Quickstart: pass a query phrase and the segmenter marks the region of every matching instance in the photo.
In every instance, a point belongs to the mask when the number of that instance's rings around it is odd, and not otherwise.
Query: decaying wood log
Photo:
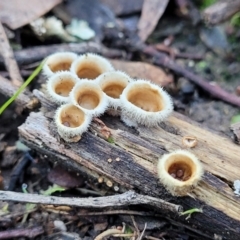
[[[20,105],[22,109],[26,108],[31,109],[35,108],[38,104],[38,99],[32,96],[32,93],[26,89],[25,89],[23,93],[19,95],[15,102],[19,107]],[[7,79],[3,77],[0,74],[0,85],[1,83],[0,89],[0,93],[1,93],[6,96],[9,97],[13,96],[18,89],[18,87],[16,86],[11,82]]]
[[[203,11],[203,17],[206,21],[207,23],[212,25],[221,23],[222,22],[228,19],[240,10],[240,0],[222,0],[218,1],[214,4],[210,6]]]
[[[114,143],[109,142],[98,121],[93,121],[90,128],[78,143],[66,143],[59,139],[55,126],[52,120],[56,106],[49,101],[41,92],[35,90],[34,92],[42,103],[43,108],[41,112],[32,112],[23,125],[19,127],[19,135],[23,142],[38,151],[49,156],[54,161],[90,175],[97,180],[101,176],[104,180],[103,185],[111,181],[113,190],[120,189],[120,191],[129,190],[135,190],[143,194],[159,198],[183,206],[184,210],[203,207],[203,213],[197,213],[186,221],[184,216],[173,215],[163,215],[169,219],[181,222],[184,226],[193,231],[200,231],[211,238],[218,236],[228,239],[240,239],[240,199],[235,196],[231,187],[234,180],[240,179],[240,148],[230,140],[205,129],[201,126],[176,112],[169,119],[158,127],[154,128],[139,127],[135,129],[126,127],[117,117],[103,116],[101,119],[109,129]],[[172,197],[159,182],[156,170],[158,158],[165,153],[182,148],[182,140],[183,136],[195,136],[198,142],[197,146],[191,150],[203,163],[205,170],[204,176],[197,187],[192,191],[192,197]],[[111,163],[107,160],[111,158]]]

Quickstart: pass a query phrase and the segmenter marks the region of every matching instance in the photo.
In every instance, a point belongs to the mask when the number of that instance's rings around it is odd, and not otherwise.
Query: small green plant
[[[55,184],[53,186],[49,186],[49,188],[47,190],[43,191],[41,191],[41,194],[47,196],[49,196],[56,192],[61,192],[66,190],[66,188],[59,186]]]
[[[231,118],[231,124],[233,124],[239,122],[240,122],[240,114],[236,115]]]
[[[36,205],[36,204],[31,203],[27,203],[25,208],[26,210],[26,212],[23,217],[21,222],[23,225],[26,221],[30,212],[31,212],[35,209]],[[27,188],[27,184],[22,184],[22,189],[23,193],[28,193]]]
[[[240,27],[240,12],[237,12],[239,13],[233,14],[235,15],[231,18],[230,23],[232,26],[236,27]]]
[[[114,139],[110,136],[111,137],[108,137],[107,141],[110,143],[114,143]]]
[[[217,2],[217,0],[202,0],[199,6],[200,9],[202,10],[208,7]]]
[[[9,204],[7,202],[0,210],[0,216],[7,215],[5,214],[9,213],[8,206],[9,208]]]
[[[187,221],[190,217],[191,219],[191,216],[192,214],[197,212],[202,213],[203,213],[203,212],[202,208],[193,208],[191,209],[190,209],[186,211],[180,213],[180,216],[187,215],[186,219]]]
[[[55,184],[53,186],[49,186],[47,190],[43,191],[41,191],[41,195],[42,194],[46,196],[49,196],[56,192],[58,192],[65,191],[66,189]],[[22,224],[25,223],[28,217],[29,213],[35,210],[37,204],[29,203],[27,203],[26,206],[26,212],[23,217],[21,222]],[[22,184],[22,189],[23,193],[28,193],[27,188],[27,184]]]
[[[40,72],[46,60],[46,59],[41,62],[41,63],[33,72],[28,78],[21,86],[12,97],[7,100],[0,108],[0,116],[8,106],[16,99],[19,95],[31,82]]]

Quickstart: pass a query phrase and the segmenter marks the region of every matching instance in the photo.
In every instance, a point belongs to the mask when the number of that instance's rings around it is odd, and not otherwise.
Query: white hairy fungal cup
[[[52,100],[58,104],[68,103],[70,100],[69,94],[75,85],[78,81],[78,79],[75,75],[68,71],[64,71],[54,74],[52,77],[51,76],[47,82],[47,89],[48,93]]]
[[[71,72],[75,74],[81,79],[86,79],[93,80],[103,73],[110,71],[113,71],[114,69],[111,64],[108,60],[96,54],[88,53],[78,57],[72,64],[71,68]]]
[[[67,142],[76,142],[80,140],[83,133],[86,132],[89,126],[92,119],[90,115],[87,114],[82,110],[70,103],[62,105],[57,109],[55,116],[55,121],[59,135]]]
[[[75,85],[70,94],[70,99],[73,104],[77,107],[83,110],[88,114],[90,114],[96,117],[104,113],[108,106],[108,101],[106,95],[95,81],[81,80]]]
[[[172,195],[177,196],[184,196],[188,195],[197,184],[201,178],[204,172],[202,166],[200,162],[195,155],[187,151],[183,150],[179,150],[165,155],[159,159],[157,169],[159,178],[161,182]]]
[[[137,80],[128,84],[128,85],[123,91],[120,97],[122,104],[122,113],[121,118],[127,125],[134,126],[140,124],[148,127],[152,126],[156,126],[170,115],[173,109],[173,106],[171,98],[162,88],[148,81],[144,80]]]
[[[97,83],[105,94],[106,94],[109,104],[109,108],[108,110],[110,114],[117,115],[117,110],[120,110],[121,108],[122,103],[120,99],[120,96],[126,87],[132,80],[128,75],[120,71],[110,71],[112,72],[107,72],[100,75],[96,80]]]
[[[70,68],[73,62],[77,57],[77,54],[76,54],[72,52],[57,52],[47,57],[47,59],[43,67],[43,74],[47,76],[47,77],[51,77],[53,75],[57,72],[62,71],[70,71]]]

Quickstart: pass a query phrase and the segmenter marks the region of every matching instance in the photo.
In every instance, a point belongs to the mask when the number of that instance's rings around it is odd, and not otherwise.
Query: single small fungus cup
[[[120,96],[126,87],[132,80],[128,75],[120,71],[110,71],[112,72],[107,72],[100,75],[96,80],[97,83],[105,94],[106,94],[109,104],[109,109],[108,109],[110,114],[117,115],[117,114],[113,112],[121,109],[121,107],[122,103],[120,99]]]
[[[70,103],[62,105],[57,109],[55,116],[55,121],[58,131],[59,135],[67,142],[76,142],[80,140],[83,133],[86,132],[89,126],[92,119],[90,115],[87,114],[82,110]]]
[[[78,82],[72,90],[70,94],[70,98],[72,103],[77,107],[83,110],[88,114],[90,114],[95,117],[100,115],[105,112],[108,106],[108,102],[106,96],[106,95],[95,81],[94,81],[83,80]]]
[[[78,81],[78,79],[75,75],[68,71],[63,71],[55,74],[51,77],[49,79],[47,82],[47,87],[48,93],[52,100],[58,104],[67,103],[71,100],[70,99],[69,95],[71,91],[75,85]]]
[[[128,118],[127,119],[126,124],[131,121],[133,123],[140,124],[148,127],[152,126],[156,126],[162,121],[166,119],[171,113],[173,109],[173,106],[171,98],[162,88],[148,81],[144,80],[137,80],[128,84],[128,85],[123,91],[120,97],[122,104],[122,114],[121,118],[125,123],[124,117]]]
[[[187,151],[183,150],[178,150],[169,154],[165,154],[161,159],[160,157],[157,168],[159,178],[161,182],[172,195],[177,196],[184,196],[188,195],[191,191],[197,184],[201,178],[203,174],[203,170],[202,166],[200,162],[195,155]]]
[[[109,71],[113,71],[114,69],[111,64],[108,60],[96,54],[88,53],[78,57],[72,64],[71,68],[71,72],[75,74],[81,79],[95,80],[101,74]]]
[[[77,57],[77,54],[76,54],[72,52],[57,52],[59,53],[55,53],[49,56],[48,57],[43,67],[43,74],[47,76],[47,77],[51,77],[53,75],[57,72],[62,71],[70,71],[70,68],[73,62]]]

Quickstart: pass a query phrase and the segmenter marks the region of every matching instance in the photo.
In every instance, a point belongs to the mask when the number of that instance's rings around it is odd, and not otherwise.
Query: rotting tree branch
[[[182,206],[173,204],[158,198],[142,195],[138,194],[133,191],[128,191],[122,194],[104,197],[88,198],[82,198],[60,197],[48,196],[33,194],[28,194],[20,193],[9,191],[0,191],[0,201],[11,201],[31,203],[41,204],[45,204],[62,205],[79,207],[84,208],[95,208],[118,207],[124,207],[132,205],[137,205],[142,204],[151,206],[159,210],[167,212],[178,213],[182,212]]]
[[[90,52],[100,54],[108,58],[120,58],[125,56],[125,51],[114,49],[109,49],[102,45],[97,43],[91,42],[84,42],[82,43],[58,44],[54,44],[49,46],[41,46],[29,48],[22,50],[16,51],[14,52],[15,58],[19,65],[23,65],[32,64],[30,63],[41,61],[52,53],[64,51],[69,51],[74,52],[78,54],[83,54],[87,52]],[[4,64],[3,59],[0,58],[0,66]]]
[[[240,108],[240,97],[239,97],[228,92],[224,90],[220,87],[216,85],[210,83],[201,77],[184,68],[177,64],[169,57],[165,54],[161,53],[151,46],[144,45],[138,50],[151,57],[152,57],[152,62],[156,65],[165,67],[173,71],[173,72],[186,78],[209,93],[214,97],[236,106]]]

